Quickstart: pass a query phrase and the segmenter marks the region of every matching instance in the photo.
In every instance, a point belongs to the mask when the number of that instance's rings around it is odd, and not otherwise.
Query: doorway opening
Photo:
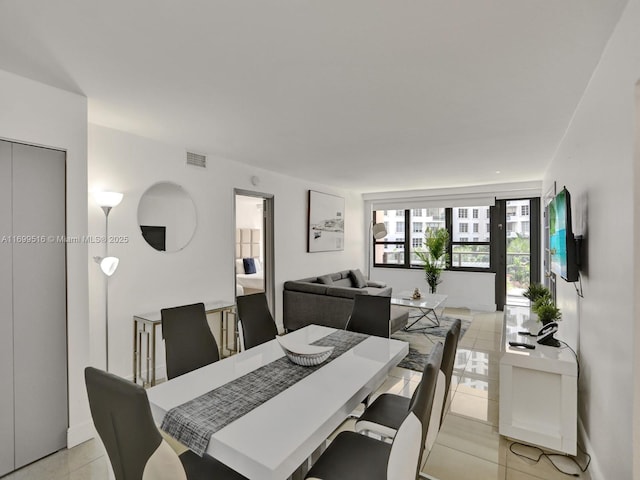
[[[234,207],[235,213],[235,248],[234,252],[235,272],[235,288],[236,296],[264,292],[272,312],[274,307],[274,274],[273,195],[236,189],[234,193],[235,197]]]

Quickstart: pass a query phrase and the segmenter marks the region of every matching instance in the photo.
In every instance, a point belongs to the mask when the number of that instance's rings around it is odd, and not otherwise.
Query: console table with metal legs
[[[144,387],[156,385],[156,344],[158,337],[157,331],[161,324],[161,315],[160,310],[143,314],[137,314],[133,316],[133,380],[136,384],[140,379]],[[220,337],[220,353],[221,357],[237,352],[238,348],[237,344],[235,302],[219,300],[217,301],[204,302],[206,314],[221,313],[219,332]],[[230,323],[230,317],[233,317],[233,324]],[[145,372],[143,375],[143,367],[147,367]],[[232,340],[228,339],[230,333]]]

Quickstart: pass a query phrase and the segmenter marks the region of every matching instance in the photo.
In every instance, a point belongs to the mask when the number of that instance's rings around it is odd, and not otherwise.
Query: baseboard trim
[[[586,452],[590,455],[591,459],[588,470],[591,480],[606,480],[600,468],[599,463],[596,456],[585,429],[581,419],[579,417],[578,422],[578,436],[581,440],[584,448]]]
[[[76,446],[95,437],[96,433],[92,421],[88,421],[68,428],[67,431],[67,448],[71,448]]]

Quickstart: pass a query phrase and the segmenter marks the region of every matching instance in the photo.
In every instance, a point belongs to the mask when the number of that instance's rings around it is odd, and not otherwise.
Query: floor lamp
[[[375,223],[371,222],[370,227],[370,238],[372,237],[377,240],[383,239],[387,234],[386,226],[383,222]],[[371,265],[374,259],[374,245],[371,248],[371,255],[369,255],[368,272],[367,279],[370,280]]]
[[[94,257],[94,259],[99,265],[101,270],[106,277],[105,280],[105,343],[106,371],[109,371],[109,321],[108,308],[109,304],[108,297],[108,287],[109,277],[115,273],[119,263],[119,259],[113,256],[109,256],[108,251],[109,240],[108,223],[109,214],[112,208],[118,205],[122,200],[124,194],[116,192],[95,192],[94,197],[95,201],[102,209],[105,215],[105,253],[103,257]]]

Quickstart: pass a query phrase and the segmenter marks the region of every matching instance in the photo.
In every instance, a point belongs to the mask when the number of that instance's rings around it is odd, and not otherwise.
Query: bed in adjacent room
[[[261,246],[259,229],[245,229],[244,228],[236,230],[236,261],[235,263],[237,291],[242,290],[243,294],[249,294],[264,291],[264,278],[262,264],[260,258]]]

